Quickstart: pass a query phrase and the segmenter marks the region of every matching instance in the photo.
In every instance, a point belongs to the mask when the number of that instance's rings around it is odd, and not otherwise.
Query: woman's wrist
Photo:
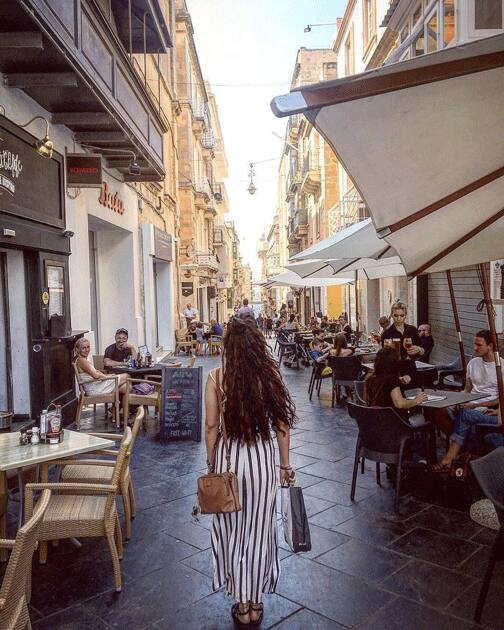
[[[292,466],[288,465],[281,465],[280,468],[282,470],[292,470]]]

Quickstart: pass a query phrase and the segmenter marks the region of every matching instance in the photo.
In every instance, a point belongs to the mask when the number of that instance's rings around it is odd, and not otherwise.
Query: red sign
[[[98,200],[101,205],[109,208],[118,214],[123,215],[125,210],[123,202],[120,198],[116,192],[112,195],[109,191],[107,182],[103,182],[100,195]]]
[[[100,188],[102,184],[102,171],[101,156],[92,154],[66,154],[67,178],[67,187],[90,188]]]

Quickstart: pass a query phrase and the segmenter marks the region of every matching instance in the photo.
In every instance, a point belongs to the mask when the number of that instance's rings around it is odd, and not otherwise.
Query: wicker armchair
[[[223,346],[223,337],[216,335],[211,335],[208,342],[209,354],[211,355],[220,353]]]
[[[123,399],[123,415],[126,423],[129,417],[129,409],[131,405],[139,405],[147,407],[151,406],[155,408],[155,413],[159,414],[160,410],[161,394],[161,382],[157,380],[148,380],[128,378],[126,382],[126,390]],[[133,385],[137,383],[144,384],[149,384],[154,387],[154,391],[150,394],[139,394],[133,391]]]
[[[116,426],[120,427],[119,406],[119,390],[118,375],[113,375],[103,380],[116,379],[115,387],[113,391],[107,394],[92,395],[86,394],[84,386],[80,381],[80,375],[75,362],[74,361],[73,366],[79,389],[79,399],[76,417],[76,424],[77,430],[80,430],[80,419],[82,410],[85,405],[92,404],[96,409],[96,404],[112,404],[114,407],[114,413]]]
[[[31,628],[28,605],[30,599],[32,558],[37,544],[39,527],[50,500],[51,494],[49,490],[44,490],[35,508],[33,515],[17,533],[15,540],[0,540],[0,548],[12,550],[0,590],[0,628],[12,630],[25,630]]]
[[[197,342],[193,339],[192,335],[189,334],[187,329],[179,329],[175,331],[175,336],[176,344],[174,354],[178,354],[180,349],[191,350],[195,350],[197,346]]]
[[[99,460],[80,459],[75,461],[66,460],[61,462],[62,466],[60,480],[65,483],[102,484],[110,484],[112,479],[115,461],[99,459]],[[131,537],[131,521],[136,515],[136,503],[133,482],[131,476],[129,464],[135,440],[142,425],[145,415],[144,408],[140,407],[137,412],[132,428],[132,437],[117,490],[117,494],[121,496],[123,502],[125,517],[125,537],[128,541]],[[93,433],[94,436],[121,440],[123,436],[106,433],[104,434]],[[96,454],[117,457],[118,452],[113,450],[96,451]]]
[[[34,491],[48,489],[62,492],[52,495],[45,513],[41,521],[38,536],[40,543],[40,562],[45,563],[47,559],[47,541],[65,538],[106,537],[112,560],[116,591],[120,592],[122,588],[122,581],[119,561],[123,553],[122,534],[115,501],[124,467],[127,463],[128,453],[132,438],[131,428],[126,427],[113,470],[111,482],[106,484],[78,483],[43,483],[27,484],[25,491],[25,518],[30,518],[33,511]],[[65,465],[69,460],[61,460],[52,464]],[[78,459],[72,463],[80,463]]]

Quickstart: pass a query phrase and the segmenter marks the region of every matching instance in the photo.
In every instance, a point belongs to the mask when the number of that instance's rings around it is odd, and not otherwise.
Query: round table
[[[128,367],[127,365],[105,366],[105,372],[113,374],[120,374],[125,373],[137,378],[140,378],[144,376],[155,375],[161,375],[164,368],[177,368],[182,367],[182,362],[171,362],[169,363],[155,363],[148,367],[134,368]]]

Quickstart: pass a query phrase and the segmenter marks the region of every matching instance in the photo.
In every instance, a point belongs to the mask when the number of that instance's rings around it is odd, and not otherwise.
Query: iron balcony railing
[[[203,133],[201,141],[202,146],[206,149],[211,150],[215,147],[216,142],[214,132],[210,129]]]
[[[304,157],[303,164],[303,176],[310,171],[316,171],[320,170],[319,160],[318,159],[318,155],[309,153]]]
[[[195,252],[195,260],[199,268],[200,267],[204,267],[213,271],[219,271],[219,262],[216,255],[212,251],[208,250],[201,250]]]
[[[328,215],[329,227],[331,234],[341,230],[349,226],[364,220],[370,216],[369,211],[355,187],[353,187],[342,196],[341,200],[328,211]]]

